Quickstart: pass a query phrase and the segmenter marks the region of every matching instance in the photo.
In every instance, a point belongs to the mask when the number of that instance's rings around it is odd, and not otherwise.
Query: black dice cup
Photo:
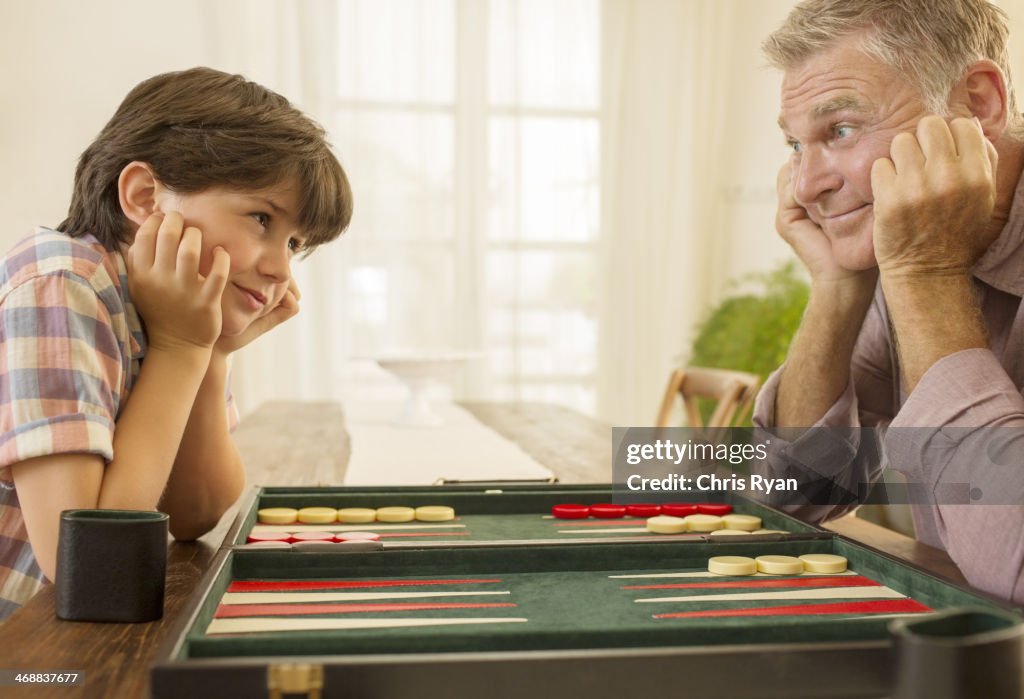
[[[102,622],[144,622],[162,618],[165,586],[168,525],[168,516],[161,512],[128,510],[66,510],[61,513],[56,572],[56,595],[57,617],[64,620]]]
[[[1024,695],[1024,674],[1021,669],[1024,656],[1024,625],[1016,615],[1001,610],[971,607],[954,609],[933,614],[895,620],[889,627],[895,646],[895,676],[894,699],[1018,699]]]

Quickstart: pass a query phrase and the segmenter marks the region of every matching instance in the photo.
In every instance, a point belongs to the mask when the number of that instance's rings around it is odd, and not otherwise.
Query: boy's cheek
[[[287,283],[278,285],[280,287],[275,290],[271,303],[267,304],[268,312],[279,305],[285,296],[288,288]]]

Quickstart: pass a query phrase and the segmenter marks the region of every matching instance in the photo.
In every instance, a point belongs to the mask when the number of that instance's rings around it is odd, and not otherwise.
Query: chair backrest
[[[678,396],[682,398],[687,427],[707,427],[716,428],[732,426],[737,414],[742,415],[753,402],[760,384],[760,377],[755,374],[738,371],[698,367],[689,367],[674,370],[669,380],[656,423],[659,428],[672,426],[673,407]],[[705,426],[701,417],[698,399],[717,401],[715,407]]]

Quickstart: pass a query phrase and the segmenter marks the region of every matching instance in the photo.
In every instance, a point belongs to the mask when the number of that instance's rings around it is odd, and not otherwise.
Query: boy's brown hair
[[[307,238],[304,252],[340,236],[352,218],[353,200],[348,179],[325,139],[325,131],[278,94],[239,75],[231,75],[204,66],[183,71],[161,74],[142,82],[129,92],[110,121],[79,159],[68,216],[57,228],[73,237],[92,233],[108,250],[129,242],[132,230],[119,204],[118,181],[122,169],[132,161],[147,162],[163,185],[183,195],[217,187],[246,191],[269,187],[294,176],[300,184],[298,222]]]

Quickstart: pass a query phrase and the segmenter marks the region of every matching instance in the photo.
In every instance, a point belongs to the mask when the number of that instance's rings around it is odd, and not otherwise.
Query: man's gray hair
[[[768,37],[762,47],[770,63],[783,70],[793,68],[844,38],[859,35],[861,50],[903,74],[909,83],[917,88],[927,108],[934,113],[947,116],[949,94],[971,63],[987,58],[999,66],[1005,77],[1009,123],[1015,132],[1020,122],[1010,76],[1007,17],[1001,9],[986,0],[805,0],[794,7],[782,26]]]

